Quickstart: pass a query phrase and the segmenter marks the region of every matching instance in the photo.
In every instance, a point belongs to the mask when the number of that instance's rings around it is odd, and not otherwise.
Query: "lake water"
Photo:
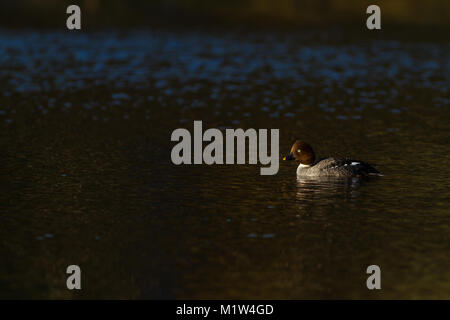
[[[2,29],[0,33],[0,162],[4,173],[0,225],[0,298],[240,298],[269,299],[366,298],[371,299],[450,298],[450,176],[449,43],[419,38],[412,40],[376,37],[366,39],[350,36],[343,31],[304,30],[292,31],[187,31],[150,29],[83,33]],[[296,180],[296,163],[282,161],[277,176],[260,176],[260,165],[173,165],[170,159],[172,130],[182,127],[193,131],[193,120],[202,120],[204,128],[280,128],[280,158],[288,152],[295,138],[310,142],[319,157],[342,156],[372,162],[385,176],[367,181]],[[69,291],[66,287],[66,267],[76,263],[82,270],[82,291]],[[381,266],[381,290],[366,289],[366,268],[373,264]]]

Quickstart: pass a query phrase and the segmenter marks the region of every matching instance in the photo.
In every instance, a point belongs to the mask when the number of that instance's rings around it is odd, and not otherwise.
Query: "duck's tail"
[[[367,174],[371,176],[384,176],[384,174],[383,174],[375,168],[370,164],[367,164],[366,162],[366,166]]]

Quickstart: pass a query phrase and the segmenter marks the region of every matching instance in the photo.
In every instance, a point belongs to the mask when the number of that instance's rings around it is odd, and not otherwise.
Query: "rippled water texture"
[[[353,39],[342,31],[242,32],[161,31],[156,29],[124,32],[67,33],[0,30],[0,162],[4,171],[0,226],[0,298],[436,298],[450,298],[450,230],[449,191],[450,117],[448,92],[450,67],[448,42],[431,42],[426,39],[407,40]],[[193,131],[193,120],[202,120],[205,128],[280,128],[280,157],[287,152],[296,137],[309,142],[319,156],[345,156],[374,163],[386,176],[368,181],[296,180],[295,164],[282,162],[277,176],[259,176],[259,165],[174,166],[170,160],[170,133],[181,126]],[[76,292],[66,290],[66,266],[77,263],[82,269],[82,291]],[[382,290],[374,292],[366,289],[366,267],[373,264],[381,266]]]

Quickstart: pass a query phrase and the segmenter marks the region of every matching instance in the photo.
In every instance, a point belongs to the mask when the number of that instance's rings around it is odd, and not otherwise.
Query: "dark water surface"
[[[316,31],[281,33],[255,32],[219,32],[142,30],[125,32],[67,33],[0,30],[0,161],[4,175],[0,221],[0,298],[437,298],[450,298],[450,176],[449,43],[445,42],[381,40],[348,40],[343,33]],[[280,128],[280,158],[297,137],[310,143],[319,156],[346,156],[374,163],[386,176],[369,181],[296,180],[296,164],[282,162],[277,176],[259,176],[259,165],[174,166],[170,159],[172,130],[183,127],[193,130],[193,120],[202,120],[205,128]],[[66,266],[77,263],[82,269],[82,290],[77,292],[66,290]],[[381,266],[382,290],[376,292],[366,289],[366,267],[373,264]]]

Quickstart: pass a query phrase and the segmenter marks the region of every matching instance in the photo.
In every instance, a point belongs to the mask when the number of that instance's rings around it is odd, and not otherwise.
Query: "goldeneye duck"
[[[285,160],[296,160],[300,163],[297,169],[297,176],[307,176],[311,177],[316,176],[351,177],[357,176],[362,177],[366,177],[370,175],[381,175],[380,172],[369,164],[359,160],[354,160],[330,157],[321,159],[316,162],[314,152],[311,146],[307,143],[297,140],[293,145],[289,154],[282,159]]]

